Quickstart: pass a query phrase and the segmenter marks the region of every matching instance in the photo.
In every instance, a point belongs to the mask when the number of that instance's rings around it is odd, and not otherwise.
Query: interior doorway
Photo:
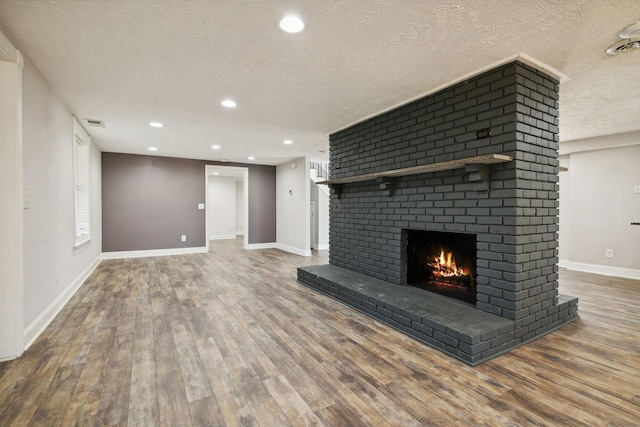
[[[205,237],[207,250],[209,250],[209,239],[235,239],[241,231],[243,236],[243,248],[247,249],[249,236],[248,219],[248,194],[249,190],[248,179],[248,168],[244,167],[205,165]],[[237,212],[238,208],[242,212]]]

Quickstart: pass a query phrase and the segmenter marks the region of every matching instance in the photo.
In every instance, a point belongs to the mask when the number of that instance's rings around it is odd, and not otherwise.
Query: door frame
[[[243,239],[243,248],[248,249],[249,234],[250,232],[248,225],[249,224],[248,219],[248,191],[249,193],[248,167],[225,166],[221,165],[211,165],[207,164],[205,167],[205,239],[207,252],[209,249],[209,187],[209,176],[212,175],[212,171],[221,169],[231,171],[242,172],[243,180],[243,186],[244,192],[243,196],[244,200],[244,221],[243,228],[244,232]]]

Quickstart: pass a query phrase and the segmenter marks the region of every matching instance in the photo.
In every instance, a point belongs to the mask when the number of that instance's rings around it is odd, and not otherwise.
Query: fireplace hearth
[[[475,306],[476,302],[476,237],[472,234],[455,233],[415,230],[404,230],[407,234],[407,284],[429,291],[470,303]]]

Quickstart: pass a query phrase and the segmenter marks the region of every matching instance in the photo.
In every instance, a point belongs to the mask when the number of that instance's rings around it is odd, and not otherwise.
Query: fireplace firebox
[[[417,230],[407,230],[407,284],[413,286],[470,303],[475,305],[476,301],[476,236],[472,234],[441,232]]]

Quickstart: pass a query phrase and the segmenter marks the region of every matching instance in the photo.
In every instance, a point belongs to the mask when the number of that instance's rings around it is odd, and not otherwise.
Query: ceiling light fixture
[[[624,29],[619,33],[619,37],[622,38],[630,39],[635,38],[640,38],[640,22],[638,22]]]
[[[213,172],[213,175],[219,175],[219,172]]]
[[[215,150],[217,150],[221,149],[221,146],[217,145],[212,145],[211,148]]]
[[[230,99],[226,99],[221,102],[221,103],[224,107],[231,108],[233,108],[237,106],[237,104],[234,100]]]
[[[247,159],[250,160],[255,160],[255,157],[253,156],[248,156]]]
[[[159,122],[151,122],[150,121],[149,126],[157,128],[162,128],[163,126],[163,124]]]
[[[148,149],[150,151],[158,151],[158,148],[157,147],[149,146]]]
[[[290,145],[293,144],[293,141],[288,139],[287,140],[283,140],[282,143],[286,145]]]
[[[629,52],[640,49],[640,22],[638,22],[624,29],[619,32],[619,36],[622,40],[615,43],[608,48],[606,52],[610,55],[615,55],[620,53]]]
[[[288,15],[280,20],[279,25],[282,30],[288,33],[299,33],[305,28],[305,24],[302,19],[294,15]]]

